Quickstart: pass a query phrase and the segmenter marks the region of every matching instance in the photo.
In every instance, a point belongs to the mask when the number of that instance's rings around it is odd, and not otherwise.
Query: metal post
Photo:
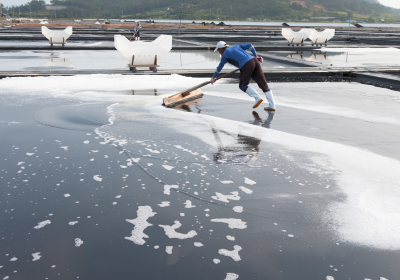
[[[180,36],[181,23],[182,15],[182,11],[181,9],[180,20],[179,30],[179,34]]]
[[[348,37],[349,39],[349,34],[350,22],[350,18],[349,20],[348,33]]]

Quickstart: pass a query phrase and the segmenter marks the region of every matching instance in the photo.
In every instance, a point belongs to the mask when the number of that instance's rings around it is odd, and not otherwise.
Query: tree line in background
[[[43,16],[63,18],[152,18],[202,20],[245,20],[249,18],[256,20],[300,20],[314,17],[333,17],[340,20],[346,20],[357,14],[365,15],[371,22],[374,18],[389,17],[397,20],[400,15],[400,9],[394,9],[386,7],[373,0],[310,0],[304,1],[282,0],[188,0],[184,2],[180,0],[58,0],[51,0],[51,6],[65,6],[65,9],[54,11],[46,11],[46,3],[42,0],[32,0],[25,5],[8,7],[8,12],[15,16],[25,15],[30,16]]]

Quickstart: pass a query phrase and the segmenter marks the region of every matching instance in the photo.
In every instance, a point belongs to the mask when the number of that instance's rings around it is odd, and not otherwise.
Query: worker
[[[240,70],[240,75],[239,88],[251,97],[255,98],[255,102],[252,108],[257,108],[263,101],[263,100],[255,89],[248,85],[251,77],[258,85],[260,89],[264,92],[269,105],[263,108],[268,111],[275,111],[276,109],[272,90],[269,88],[260,64],[263,62],[262,57],[258,57],[255,49],[252,44],[235,45],[230,47],[223,41],[218,42],[214,52],[218,51],[221,56],[221,61],[211,79],[211,85],[215,82],[218,75],[227,62],[234,66],[238,67]],[[250,50],[254,56],[254,57],[245,51]]]
[[[134,29],[134,34],[135,40],[140,40],[140,30],[142,27],[140,23],[140,21],[138,21],[135,26]]]

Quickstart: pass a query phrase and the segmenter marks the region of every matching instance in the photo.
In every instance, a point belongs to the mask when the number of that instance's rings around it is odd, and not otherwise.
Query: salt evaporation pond
[[[316,50],[312,52],[306,51],[308,52],[269,52],[272,54],[300,60],[320,63],[325,66],[346,67],[352,67],[391,66],[400,66],[400,50],[396,48],[376,48],[372,47],[368,48],[333,48],[323,48],[320,50]]]
[[[128,65],[128,61],[116,50],[108,51],[70,51],[59,51],[55,52],[49,51],[8,51],[0,52],[0,71],[17,71],[46,70],[51,70],[51,68],[66,69],[125,69],[129,72]],[[220,56],[212,51],[170,51],[160,62],[161,66],[159,69],[213,69],[219,64]],[[264,67],[285,67],[283,63],[269,61],[265,60]],[[225,69],[234,69],[234,66],[226,65]]]
[[[276,96],[278,111],[272,115],[261,109],[251,110],[252,101],[228,81],[203,88],[206,95],[202,101],[190,103],[176,110],[160,107],[163,96],[127,95],[127,91],[153,89],[167,95],[207,80],[176,76],[115,76],[93,75],[87,76],[21,78],[8,78],[0,81],[0,129],[2,137],[0,170],[2,237],[1,278],[6,279],[131,279],[133,275],[139,279],[352,279],[396,279],[400,272],[396,262],[400,253],[400,199],[399,96],[398,92],[352,83],[270,83]]]

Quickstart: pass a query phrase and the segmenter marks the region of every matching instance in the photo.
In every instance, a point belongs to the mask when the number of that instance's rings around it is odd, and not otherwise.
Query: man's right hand
[[[211,79],[210,80],[211,85],[212,84],[216,82],[216,79],[213,75]]]

